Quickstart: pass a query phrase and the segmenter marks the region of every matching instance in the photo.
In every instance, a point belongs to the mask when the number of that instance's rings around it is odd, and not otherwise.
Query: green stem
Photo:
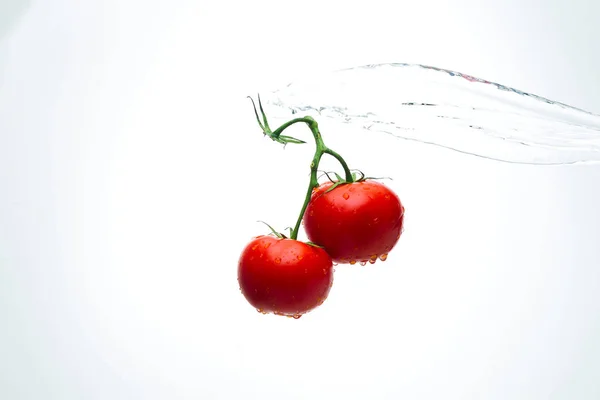
[[[307,117],[294,119],[283,124],[279,128],[272,132],[272,135],[276,140],[284,130],[295,123],[302,122],[307,124],[311,131],[315,140],[316,146],[316,150],[310,166],[311,170],[310,180],[304,203],[301,209],[297,222],[291,235],[291,239],[296,240],[300,229],[301,222],[312,195],[313,189],[318,186],[317,172],[319,164],[323,154],[328,154],[334,157],[342,166],[344,170],[346,182],[353,182],[353,178],[348,166],[344,159],[336,152],[326,147],[324,143],[316,121],[312,117],[308,116]]]
[[[301,223],[302,220],[311,198],[312,194],[314,188],[318,186],[317,171],[317,167],[312,167],[318,165],[323,154],[318,148],[314,156],[313,160],[311,164],[311,171],[310,180],[304,203],[303,204],[298,218],[295,226],[291,234],[291,239],[295,240],[297,239]]]
[[[324,152],[332,156],[338,160],[342,166],[344,170],[346,182],[353,182],[353,178],[349,168],[347,164],[343,158],[337,153],[331,149],[327,148]]]

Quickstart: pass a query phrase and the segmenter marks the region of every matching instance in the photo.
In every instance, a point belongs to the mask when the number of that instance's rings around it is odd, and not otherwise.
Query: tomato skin
[[[250,304],[262,313],[271,313],[282,315],[298,317],[317,307],[323,303],[327,297],[333,282],[333,265],[330,256],[321,248],[315,247],[296,240],[279,238],[271,236],[258,236],[247,245],[241,254],[238,265],[238,279],[242,293]]]
[[[324,247],[335,263],[342,263],[369,262],[373,263],[379,258],[384,261],[397,243],[403,231],[404,215],[404,208],[398,196],[390,189],[381,183],[369,180],[341,185],[326,193],[333,183],[329,182],[322,184],[314,190],[304,216],[304,227],[309,240]]]

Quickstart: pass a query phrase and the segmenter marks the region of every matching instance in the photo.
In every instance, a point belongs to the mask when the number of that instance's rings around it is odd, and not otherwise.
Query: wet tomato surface
[[[258,236],[247,245],[241,254],[238,265],[238,279],[241,291],[249,303],[260,312],[288,316],[297,318],[319,306],[326,300],[333,282],[333,266],[331,258],[323,249],[300,241],[270,236]]]
[[[303,219],[306,233],[310,241],[322,245],[335,263],[375,263],[376,259],[384,260],[397,243],[403,231],[404,217],[404,207],[399,198],[393,191],[383,184],[372,180],[341,184],[328,192],[333,183],[329,182],[320,185],[314,190]]]

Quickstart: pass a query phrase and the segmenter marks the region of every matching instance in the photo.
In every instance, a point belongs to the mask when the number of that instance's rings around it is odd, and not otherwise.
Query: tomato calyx
[[[296,240],[298,239],[289,238],[284,234],[275,230],[272,226],[267,223],[263,221],[257,221],[266,225],[270,230],[272,235],[276,236],[279,239],[287,239]],[[310,246],[318,248],[323,248],[323,246],[321,246],[313,242],[309,241],[305,242],[302,242]],[[293,232],[292,227],[288,227],[285,229],[289,229],[291,233],[290,232],[290,237]]]
[[[352,183],[356,183],[363,182],[369,180],[390,179],[392,178],[385,178],[367,177],[362,171],[358,170],[353,170],[352,175],[352,180],[348,181],[335,172],[324,172],[324,175],[334,184],[328,188],[324,193],[327,193],[333,190],[339,186]],[[332,179],[331,174],[335,175],[336,180]],[[357,173],[361,175],[358,177]]]
[[[288,237],[282,233],[279,232],[275,230],[272,226],[267,223],[263,221],[257,221],[264,224],[270,229],[270,230],[273,235],[280,239],[288,239]]]

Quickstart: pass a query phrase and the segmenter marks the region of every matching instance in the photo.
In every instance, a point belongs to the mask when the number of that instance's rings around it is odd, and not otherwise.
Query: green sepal
[[[324,192],[327,193],[333,190],[337,187],[341,185],[348,183],[346,182],[345,182],[340,181],[336,182],[329,188]]]
[[[280,135],[276,138],[272,136],[271,135],[271,139],[280,143],[287,144],[287,143],[300,144],[305,144],[306,142],[302,140],[289,136],[284,135]]]
[[[265,127],[261,121],[254,101],[252,97],[251,96],[247,96],[251,101],[253,105],[253,107],[256,119],[260,127],[264,134],[267,134]]]
[[[307,142],[290,136],[276,134],[277,132],[273,133],[269,125],[268,121],[261,102],[260,95],[258,95],[258,100],[259,108],[257,110],[256,104],[252,97],[246,96],[251,100],[256,119],[264,135],[269,136],[272,140],[285,145],[289,143],[298,144],[303,144]],[[262,117],[262,121],[259,115],[258,110],[259,109]]]
[[[288,238],[284,235],[274,230],[274,228],[267,223],[263,221],[258,221],[256,222],[260,222],[264,224],[271,230],[272,234],[273,234],[277,237],[281,239],[286,239]]]
[[[260,94],[257,94],[259,105],[260,110],[263,118],[265,128],[270,132],[271,131],[270,128],[268,124],[267,118],[263,109],[262,104],[260,97]]]

